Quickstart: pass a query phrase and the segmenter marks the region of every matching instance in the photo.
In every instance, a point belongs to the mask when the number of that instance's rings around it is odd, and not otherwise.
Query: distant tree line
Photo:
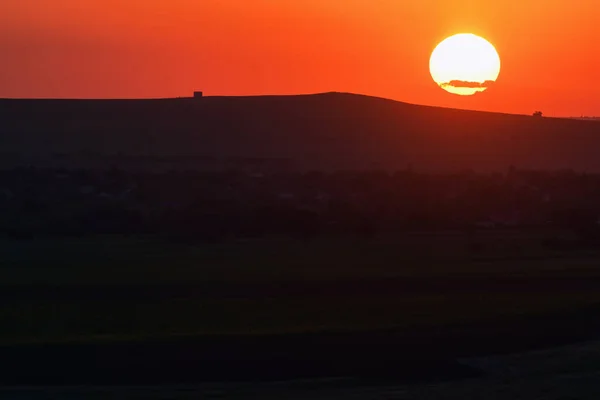
[[[0,233],[11,239],[26,239],[39,236],[79,236],[103,234],[145,234],[162,235],[176,241],[195,242],[282,235],[305,239],[321,235],[356,235],[364,238],[410,231],[430,231],[492,229],[568,229],[591,243],[600,237],[600,175],[577,173],[571,171],[549,172],[508,170],[504,173],[478,174],[471,172],[448,174],[421,174],[410,170],[388,173],[383,171],[286,173],[202,172],[133,173],[120,170],[96,171],[90,170],[17,169],[0,171]]]

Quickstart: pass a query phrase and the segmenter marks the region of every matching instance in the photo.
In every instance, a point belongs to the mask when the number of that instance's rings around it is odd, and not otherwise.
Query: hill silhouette
[[[380,98],[340,93],[311,95],[234,97],[206,97],[201,99],[113,100],[54,100],[8,99],[0,100],[0,164],[5,167],[24,164],[41,165],[66,163],[86,165],[153,163],[199,168],[228,160],[279,160],[281,165],[304,170],[317,169],[404,169],[409,165],[422,171],[447,171],[470,169],[479,171],[504,170],[511,165],[521,168],[599,171],[600,126],[597,122],[470,111],[414,105]]]

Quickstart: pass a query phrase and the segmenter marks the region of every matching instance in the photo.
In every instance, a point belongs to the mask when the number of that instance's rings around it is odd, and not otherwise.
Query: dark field
[[[505,232],[475,234],[483,249],[474,253],[462,234],[415,234],[364,241],[351,238],[323,238],[305,242],[278,238],[192,246],[169,244],[152,237],[105,237],[4,242],[1,249],[3,258],[0,320],[3,362],[12,364],[12,373],[4,376],[4,383],[126,383],[162,380],[169,383],[222,380],[264,380],[330,376],[355,376],[367,379],[384,378],[406,380],[470,376],[478,372],[454,364],[455,357],[531,349],[595,337],[600,331],[596,316],[600,308],[600,272],[595,251],[559,252],[535,244],[546,234]],[[56,363],[57,357],[64,361],[61,368]]]
[[[307,242],[276,238],[238,241],[207,245],[178,245],[161,242],[159,238],[100,237],[85,239],[47,239],[22,243],[6,242],[2,248],[4,264],[2,270],[2,339],[6,341],[76,340],[165,335],[276,333],[399,328],[485,320],[566,310],[595,304],[600,299],[598,257],[594,251],[553,252],[535,244],[535,236],[505,232],[478,234],[479,244],[485,248],[473,254],[467,239],[462,234],[410,235],[366,241],[351,238],[317,239]]]

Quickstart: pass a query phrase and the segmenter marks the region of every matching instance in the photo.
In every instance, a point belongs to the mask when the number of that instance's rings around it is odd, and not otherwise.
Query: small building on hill
[[[193,96],[193,98],[198,99],[203,98],[203,92],[201,91],[194,91]]]

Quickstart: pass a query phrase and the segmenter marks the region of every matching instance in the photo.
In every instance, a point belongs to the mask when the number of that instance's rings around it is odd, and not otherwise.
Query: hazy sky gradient
[[[68,0],[0,0],[0,7],[0,97],[168,97],[189,95],[195,88],[209,95],[285,94],[331,91],[354,92],[386,97],[414,103],[528,114],[538,109],[552,115],[600,115],[600,82],[597,78],[600,68],[600,3],[596,0],[506,0],[494,2],[470,0]],[[502,68],[497,84],[486,92],[469,98],[459,98],[438,88],[430,77],[428,66],[431,50],[445,37],[460,32],[471,32],[485,37],[495,45],[501,56]]]

